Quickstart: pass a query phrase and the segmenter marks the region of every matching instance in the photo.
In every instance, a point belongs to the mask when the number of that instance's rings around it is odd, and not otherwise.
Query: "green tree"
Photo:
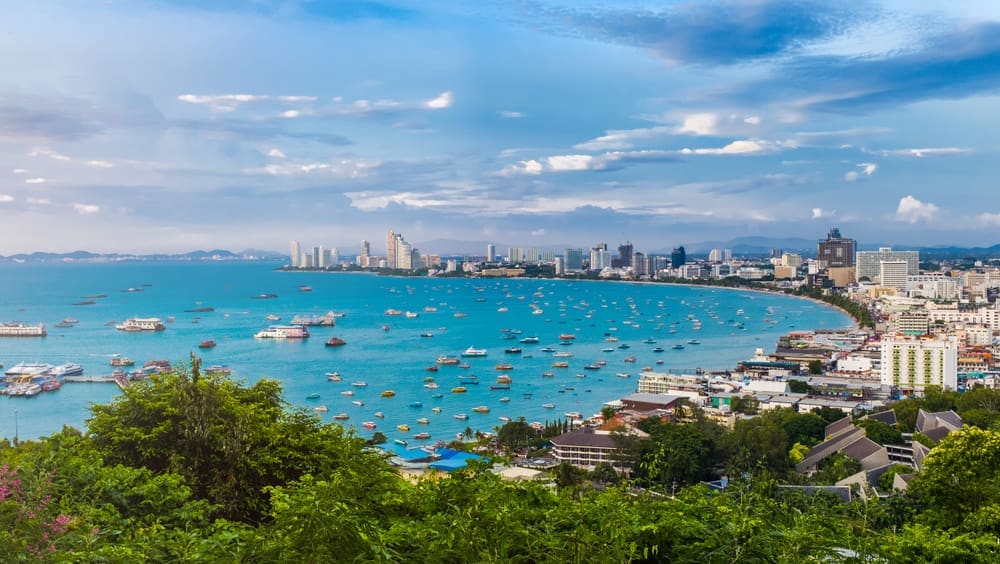
[[[537,438],[537,433],[522,417],[517,420],[509,421],[502,426],[497,434],[498,443],[509,451],[515,450],[528,445]]]
[[[832,423],[843,419],[846,415],[842,410],[830,407],[824,406],[811,409],[811,412],[819,416],[827,423]]]
[[[789,390],[793,393],[809,393],[809,386],[807,381],[796,379],[788,380]],[[810,363],[810,373],[812,367],[812,363]],[[822,371],[818,372],[822,374]]]
[[[855,425],[865,429],[866,436],[871,440],[881,445],[900,445],[904,444],[902,433],[895,427],[874,419],[863,419],[855,422]]]
[[[817,359],[809,360],[808,366],[808,370],[810,374],[817,375],[823,374],[824,368],[824,364],[822,360]]]

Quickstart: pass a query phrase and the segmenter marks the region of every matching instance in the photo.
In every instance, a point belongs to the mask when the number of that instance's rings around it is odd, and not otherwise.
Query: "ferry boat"
[[[484,357],[488,354],[486,349],[478,349],[472,346],[471,346],[462,353],[462,357]]]
[[[110,366],[132,366],[136,363],[128,357],[124,356],[120,356],[116,354],[117,355],[113,355],[109,362]]]
[[[214,340],[208,339],[210,340],[204,340],[199,343],[198,347],[201,349],[207,349],[214,348],[217,344]]]
[[[453,357],[445,355],[441,355],[436,359],[436,364],[443,365],[458,365],[462,361],[457,357]]]
[[[17,322],[8,322],[0,325],[0,337],[45,337],[47,334],[44,324],[32,325],[27,325]]]
[[[254,337],[258,339],[304,339],[310,336],[309,332],[304,326],[294,325],[273,325],[255,334]]]
[[[153,331],[161,331],[165,330],[165,326],[159,318],[131,318],[120,324],[116,325],[116,329],[120,331],[130,332]]]
[[[45,363],[35,363],[21,362],[11,367],[5,371],[5,375],[9,377],[18,376],[41,376],[48,373],[55,367],[53,365]]]
[[[47,373],[49,375],[57,378],[61,378],[67,376],[73,376],[82,374],[84,370],[82,366],[74,363],[65,363],[51,368]]]

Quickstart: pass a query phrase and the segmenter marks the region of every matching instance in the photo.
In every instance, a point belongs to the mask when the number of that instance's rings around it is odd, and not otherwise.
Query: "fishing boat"
[[[371,430],[376,428],[376,426],[375,422],[370,421],[366,421],[361,424],[363,428]]]
[[[467,392],[467,388],[463,386],[456,386],[451,389],[452,394],[453,393],[465,393]]]
[[[430,421],[428,418],[423,417],[418,419],[415,421],[419,424],[425,425],[429,425]]]
[[[409,425],[405,424],[399,424],[396,429],[402,432],[408,432],[410,429]]]
[[[345,341],[337,337],[330,337],[325,343],[325,347],[336,347],[343,346],[347,343]]]
[[[349,419],[349,415],[346,413],[339,413],[333,417],[336,420],[345,420]]]
[[[430,438],[430,434],[427,432],[421,432],[413,435],[413,438],[419,440],[425,440]]]
[[[380,393],[381,397],[392,397],[396,395],[396,393],[392,390],[385,390]]]
[[[203,349],[208,349],[216,347],[217,344],[216,341],[210,339],[208,340],[204,340],[199,343],[198,348]]]

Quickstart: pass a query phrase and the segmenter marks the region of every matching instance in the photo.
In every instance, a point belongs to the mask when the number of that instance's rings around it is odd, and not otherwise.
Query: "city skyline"
[[[421,3],[412,1],[321,2],[270,0],[248,2],[175,0],[91,5],[57,1],[9,5],[11,28],[0,40],[7,53],[0,83],[0,212],[7,227],[0,255],[34,251],[181,252],[199,248],[282,248],[288,240],[319,241],[353,250],[361,239],[380,242],[390,224],[417,245],[442,238],[528,247],[636,240],[647,250],[748,236],[818,238],[833,225],[855,240],[891,245],[991,245],[999,242],[1000,206],[992,196],[1000,64],[1000,5],[962,0],[931,8],[897,0],[842,5],[814,2],[677,2],[658,5],[625,1],[604,8],[566,1]]]

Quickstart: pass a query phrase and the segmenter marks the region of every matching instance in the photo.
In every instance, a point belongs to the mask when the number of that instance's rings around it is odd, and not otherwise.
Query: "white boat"
[[[7,322],[0,325],[0,337],[43,337],[48,334],[43,324],[33,325],[26,325],[16,322]]]
[[[351,384],[354,387],[367,387],[368,385],[366,381],[356,381]]]
[[[54,367],[48,371],[49,375],[59,378],[67,376],[79,375],[83,373],[83,368],[81,365],[73,363],[65,363]]]
[[[155,318],[132,318],[127,320],[123,323],[116,325],[117,330],[128,332],[153,331],[161,331],[165,330],[165,326],[160,319]]]
[[[40,376],[49,373],[54,367],[53,365],[45,363],[33,363],[21,362],[7,369],[4,374],[9,377],[20,376]]]
[[[304,339],[310,336],[308,329],[304,326],[294,325],[273,325],[255,334],[254,337],[258,339]]]
[[[477,349],[472,346],[470,346],[467,350],[462,353],[462,357],[483,357],[487,356],[487,349]]]
[[[324,405],[322,405],[314,408],[315,411],[319,412],[324,413],[328,411],[328,407]]]
[[[281,317],[275,314],[270,314],[265,317],[266,320],[271,322],[278,321],[282,318]]]
[[[410,311],[406,311],[405,313],[405,317],[410,319],[419,317],[419,313]]]

